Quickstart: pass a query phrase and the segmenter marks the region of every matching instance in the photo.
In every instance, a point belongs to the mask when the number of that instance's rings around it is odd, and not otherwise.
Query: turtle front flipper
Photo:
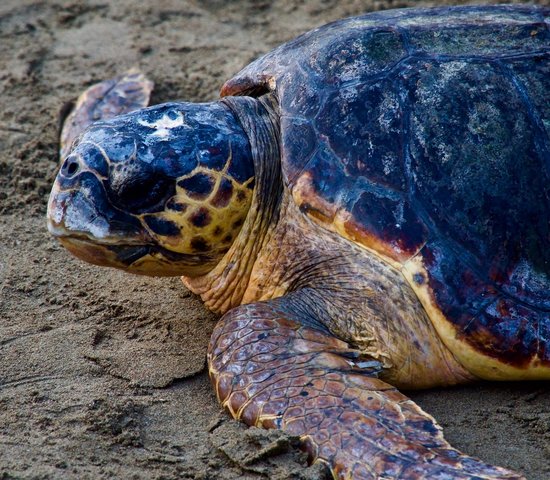
[[[380,368],[379,362],[363,357],[344,342],[315,327],[315,321],[299,307],[299,292],[295,292],[290,301],[284,297],[271,301],[240,306],[227,313],[214,331],[208,353],[210,375],[220,401],[231,414],[249,425],[280,429],[300,437],[313,462],[320,461],[328,465],[335,479],[508,479],[522,479],[521,475],[464,455],[451,447],[443,437],[441,429],[434,419],[394,387],[377,378]]]
[[[149,104],[150,95],[154,85],[152,81],[148,80],[138,69],[131,69],[123,75],[94,84],[81,94],[74,105],[68,104],[68,107],[63,108],[60,114],[60,120],[61,128],[59,141],[60,145],[60,158],[64,159],[67,155],[75,138],[79,136],[90,124],[96,121],[108,119],[120,115],[145,107]]]

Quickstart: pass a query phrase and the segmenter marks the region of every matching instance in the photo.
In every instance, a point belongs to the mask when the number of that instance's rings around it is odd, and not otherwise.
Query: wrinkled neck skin
[[[279,154],[276,106],[269,98],[257,100],[241,98],[229,98],[228,102],[250,136],[256,171],[256,188],[249,214],[234,244],[219,264],[206,275],[198,278],[183,277],[184,284],[195,293],[200,294],[207,307],[216,312],[223,313],[241,304],[267,300],[284,301],[303,323],[340,338],[359,350],[366,358],[378,360],[383,366],[382,378],[400,388],[416,389],[469,382],[475,379],[456,360],[440,339],[417,297],[400,272],[364,249],[314,223],[301,212],[282,183]]]
[[[198,277],[182,277],[183,283],[193,292],[200,295],[206,306],[214,312],[223,313],[241,304],[248,285],[253,267],[263,248],[269,232],[275,229],[279,216],[279,208],[282,195],[282,185],[279,144],[279,118],[276,101],[273,97],[267,95],[258,99],[247,97],[226,97],[222,101],[235,115],[248,135],[254,164],[255,178],[255,187],[250,209],[240,232],[229,250],[220,262],[208,274]]]
[[[368,360],[376,359],[384,366],[380,377],[398,388],[417,389],[459,384],[474,381],[475,377],[462,367],[440,339],[418,298],[400,272],[368,252],[338,235],[315,224],[301,213],[286,190],[280,200],[278,220],[262,225],[263,229],[250,228],[249,232],[262,232],[261,241],[241,238],[237,249],[230,251],[225,261],[203,278],[184,281],[186,285],[201,296],[209,308],[222,313],[240,304],[269,300],[285,302],[285,311],[291,310],[304,325],[318,329],[345,341],[355,348]]]

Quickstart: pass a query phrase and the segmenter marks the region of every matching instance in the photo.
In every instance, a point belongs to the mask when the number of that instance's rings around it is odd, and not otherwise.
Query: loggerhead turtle
[[[125,113],[147,104],[152,84],[137,72],[96,85],[83,94],[66,121],[61,137],[62,164],[48,204],[49,229],[73,254],[87,261],[148,275],[184,275],[183,282],[213,310],[224,314],[214,331],[208,352],[209,372],[219,400],[233,416],[251,425],[282,429],[301,438],[313,461],[326,462],[335,478],[372,479],[522,478],[519,474],[481,462],[451,448],[436,421],[396,389],[423,388],[489,379],[550,379],[550,61],[548,8],[525,6],[488,6],[387,11],[334,22],[303,35],[253,62],[222,87],[222,100],[210,103],[168,103]]]

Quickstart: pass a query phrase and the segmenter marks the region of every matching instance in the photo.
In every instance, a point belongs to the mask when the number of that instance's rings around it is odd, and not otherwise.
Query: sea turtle
[[[397,390],[456,384],[484,379],[550,379],[550,61],[548,8],[525,5],[389,10],[331,23],[303,35],[253,62],[222,87],[222,99],[211,103],[167,103],[124,113],[147,104],[152,85],[137,71],[100,84],[85,92],[67,119],[61,137],[62,164],[48,204],[49,230],[75,255],[90,262],[148,275],[184,275],[183,282],[213,310],[224,314],[215,329],[208,351],[209,372],[220,402],[234,416],[247,424],[280,429],[300,437],[312,460],[327,463],[335,478],[372,479],[522,478],[517,474],[459,453],[446,442],[435,420]]]

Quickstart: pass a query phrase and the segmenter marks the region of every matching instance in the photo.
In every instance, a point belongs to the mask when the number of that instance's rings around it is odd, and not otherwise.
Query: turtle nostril
[[[73,156],[68,156],[70,157],[66,158],[61,168],[61,172],[65,177],[69,178],[73,176],[80,170],[80,166],[78,160]]]
[[[67,169],[67,173],[70,175],[74,174],[78,169],[78,165],[74,162],[73,162],[69,164]]]

